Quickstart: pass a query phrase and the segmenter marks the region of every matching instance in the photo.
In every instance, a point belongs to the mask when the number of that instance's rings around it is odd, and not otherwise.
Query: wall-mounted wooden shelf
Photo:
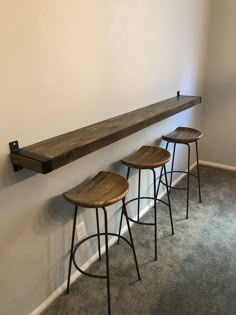
[[[9,143],[11,152],[10,155],[15,171],[25,168],[41,173],[45,174],[50,172],[71,162],[112,143],[128,136],[138,131],[198,104],[201,103],[201,97],[197,96],[180,96],[178,92],[177,96],[130,112],[97,123],[83,128],[30,145],[20,149],[17,141]]]

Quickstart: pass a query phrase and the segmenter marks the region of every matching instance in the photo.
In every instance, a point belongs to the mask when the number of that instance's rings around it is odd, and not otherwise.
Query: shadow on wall
[[[50,226],[52,233],[54,228],[57,229],[58,226],[64,227],[65,224],[72,221],[74,216],[74,210],[75,206],[67,201],[62,195],[58,195],[51,198],[43,204],[41,206],[42,210],[38,212],[38,216],[35,218],[34,229],[38,235],[48,235],[48,226]],[[77,187],[83,186],[85,184],[91,179],[87,178],[79,185]],[[79,208],[79,215],[83,215],[86,210],[82,208]]]
[[[37,235],[44,239],[44,249],[46,260],[47,258],[47,265],[51,267],[46,272],[49,280],[47,283],[49,292],[56,290],[65,280],[67,277],[70,246],[72,229],[72,225],[74,214],[74,206],[66,201],[62,194],[51,198],[40,205],[40,209],[34,219],[32,227],[36,235]],[[84,215],[85,209],[80,208],[77,220],[79,223],[79,217]]]
[[[0,187],[0,191],[10,186],[14,185],[31,177],[35,175],[37,175],[37,173],[27,169],[23,169],[17,172],[15,172],[13,166],[11,162],[10,155],[5,155],[5,158],[2,157],[1,160],[1,165],[0,167],[2,171],[1,172]]]

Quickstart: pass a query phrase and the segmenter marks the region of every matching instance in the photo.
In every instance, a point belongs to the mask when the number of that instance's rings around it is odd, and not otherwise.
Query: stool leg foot
[[[189,203],[189,187],[190,171],[190,146],[189,144],[185,144],[188,146],[188,166],[187,181],[187,200],[186,215],[186,219],[188,219]]]
[[[173,155],[172,160],[171,170],[170,185],[169,191],[171,194],[171,190],[173,175],[174,163],[175,157],[176,143],[174,143]]]
[[[172,216],[171,203],[168,188],[167,190],[167,194],[169,209],[170,219],[171,223],[172,235],[174,235],[174,229]],[[164,171],[166,184],[168,184],[167,177],[166,167],[164,164],[163,168],[164,166]]]
[[[138,265],[135,249],[133,239],[130,226],[128,217],[125,203],[125,201],[123,198],[122,203],[123,203],[122,212],[124,215],[126,219],[128,229],[130,240],[132,247],[133,254],[136,267],[138,278],[140,281],[141,279]]]
[[[76,226],[77,212],[78,208],[79,207],[75,206],[74,215],[73,228],[72,233],[71,246],[70,253],[69,266],[68,275],[67,288],[66,292],[68,295],[69,291],[70,283],[71,269],[73,253],[74,242]]]
[[[108,315],[112,314],[111,313],[111,309],[110,294],[110,282],[109,265],[109,261],[108,244],[108,232],[107,213],[105,208],[103,207],[104,214],[104,218],[105,234],[105,239],[106,257],[106,270],[107,286],[107,290],[108,308]]]
[[[156,198],[156,174],[154,169],[151,169],[153,173],[154,187],[154,197],[153,195],[154,199],[154,236],[155,252],[155,262],[157,259],[157,215]]]
[[[100,259],[101,261],[101,253],[100,238],[100,234],[99,219],[98,208],[96,208],[96,217],[97,227],[98,243],[99,261]]]
[[[198,182],[199,198],[199,203],[203,202],[201,200],[201,193],[200,178],[200,174],[199,161],[198,146],[197,140],[196,142],[196,149],[197,165],[198,178]]]

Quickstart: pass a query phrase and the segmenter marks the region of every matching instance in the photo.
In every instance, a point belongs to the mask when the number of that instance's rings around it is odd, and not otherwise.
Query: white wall
[[[202,143],[202,159],[208,161],[234,167],[236,167],[236,148],[235,144],[236,128],[236,64],[235,60],[236,56],[236,39],[235,35],[236,25],[236,0],[230,0],[224,1],[218,0],[212,1],[212,8],[208,46],[207,50],[206,69],[206,80],[204,110],[204,137]]]
[[[143,144],[160,143],[161,135],[170,131],[179,125],[201,128],[201,104],[195,107],[150,127],[46,175],[37,174],[27,170],[17,173],[13,172],[9,159],[8,142],[18,140],[21,147],[139,108],[175,95],[177,90],[186,95],[201,95],[205,46],[208,23],[208,0],[127,0],[123,1],[107,0],[70,0],[56,0],[34,1],[22,0],[20,1],[0,1],[0,101],[1,107],[0,142],[1,146],[0,165],[0,250],[1,254],[0,265],[1,278],[0,297],[1,313],[6,315],[19,314],[29,314],[65,281],[67,274],[73,208],[63,200],[62,193],[102,169],[109,169],[125,174],[125,168],[119,164],[119,160]],[[78,220],[85,220],[87,230],[94,230],[92,211],[81,210]],[[185,168],[185,151],[180,150],[178,164]],[[111,214],[111,225],[117,226],[117,216]],[[91,252],[85,252],[81,263],[87,260]]]

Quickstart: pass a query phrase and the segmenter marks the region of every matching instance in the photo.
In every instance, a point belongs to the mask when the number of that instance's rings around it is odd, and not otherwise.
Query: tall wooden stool
[[[163,167],[166,183],[167,185],[167,176],[165,164],[170,160],[170,153],[166,150],[156,146],[142,146],[140,149],[130,156],[125,158],[120,161],[128,167],[127,176],[127,180],[128,180],[131,168],[139,170],[138,181],[138,197],[132,199],[126,202],[126,205],[136,200],[138,201],[137,212],[137,220],[133,219],[129,217],[127,218],[132,222],[144,225],[150,225],[154,226],[155,261],[157,258],[157,209],[156,202],[158,201],[168,206],[170,218],[172,234],[174,234],[174,230],[171,210],[171,206],[169,193],[167,188],[167,193],[168,203],[162,200],[157,198],[159,190],[161,177],[160,179],[159,177],[158,190],[156,188],[156,168]],[[150,169],[153,174],[153,182],[154,188],[153,193],[153,197],[140,196],[141,180],[141,171],[146,169]],[[142,222],[140,220],[140,199],[149,199],[153,200],[154,204],[154,222],[150,223]],[[119,236],[121,232],[123,214],[121,217],[119,231]]]
[[[169,190],[173,189],[186,190],[187,192],[186,220],[187,218],[188,220],[189,204],[189,182],[190,174],[198,179],[198,184],[199,202],[201,202],[201,198],[200,177],[199,163],[198,146],[198,140],[202,137],[202,133],[198,130],[191,128],[183,127],[179,127],[174,130],[174,131],[167,135],[162,136],[163,140],[167,141],[166,148],[167,150],[168,148],[169,142],[174,143],[172,163],[171,167],[170,176],[170,183],[168,186]],[[185,171],[174,171],[174,162],[175,156],[176,144],[182,144],[187,145],[188,149],[188,165],[187,172]],[[173,173],[183,173],[187,174],[187,187],[173,187],[172,184]],[[192,143],[195,142],[196,149],[197,171],[197,175],[194,174],[190,172],[190,143]]]
[[[108,250],[108,235],[119,236],[116,234],[108,232],[108,226],[107,211],[105,207],[116,203],[122,200],[122,205],[121,210],[126,219],[127,223],[130,240],[122,237],[130,246],[132,250],[139,280],[140,280],[140,276],[133,240],[129,223],[124,199],[128,192],[129,187],[128,182],[125,178],[117,174],[110,172],[100,171],[91,181],[81,188],[77,187],[63,194],[66,200],[75,205],[73,228],[72,234],[70,255],[68,276],[67,289],[67,294],[69,292],[71,269],[72,261],[74,265],[81,273],[91,277],[107,279],[107,290],[108,310],[108,314],[111,314],[110,289],[109,255]],[[101,260],[100,235],[105,235],[106,268],[106,275],[97,275],[91,274],[80,269],[75,260],[75,254],[80,245],[91,238],[96,237],[98,242],[99,259]],[[89,236],[74,244],[76,226],[76,222],[78,206],[85,208],[96,208],[97,233]],[[99,207],[103,210],[104,216],[104,225],[105,233],[100,232],[98,211]]]

